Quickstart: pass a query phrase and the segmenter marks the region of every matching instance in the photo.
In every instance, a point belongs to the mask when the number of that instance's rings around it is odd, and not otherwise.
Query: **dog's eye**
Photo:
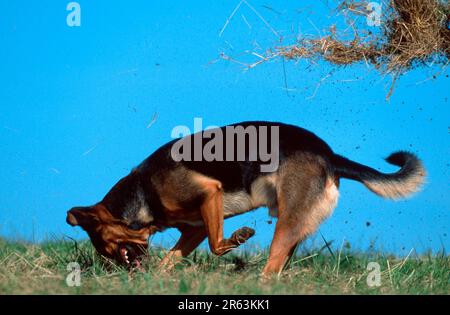
[[[134,222],[132,223],[127,227],[132,230],[137,230],[135,231],[142,229],[142,225],[140,223]]]

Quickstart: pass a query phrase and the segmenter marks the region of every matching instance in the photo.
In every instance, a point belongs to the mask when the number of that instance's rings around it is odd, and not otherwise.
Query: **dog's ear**
[[[69,225],[74,226],[80,226],[84,227],[92,223],[93,220],[95,220],[95,215],[93,215],[93,208],[91,207],[75,207],[70,210],[67,213],[66,221]]]

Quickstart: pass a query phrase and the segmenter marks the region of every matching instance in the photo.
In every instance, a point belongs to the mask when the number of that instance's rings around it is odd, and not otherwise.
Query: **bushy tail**
[[[332,159],[332,163],[334,167],[336,176],[355,180],[361,182],[374,193],[385,198],[395,199],[407,197],[420,189],[425,180],[426,172],[420,160],[412,153],[403,151],[399,151],[392,154],[385,159],[389,163],[401,167],[397,172],[388,174],[380,172],[367,166],[358,163],[338,155],[334,155]]]

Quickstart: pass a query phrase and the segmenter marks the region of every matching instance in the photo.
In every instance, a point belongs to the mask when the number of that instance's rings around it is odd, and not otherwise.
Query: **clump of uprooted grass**
[[[433,65],[444,67],[448,65],[450,54],[450,5],[448,0],[387,0],[383,5],[383,13],[381,19],[381,31],[373,32],[355,27],[355,21],[351,20],[346,30],[338,33],[335,26],[331,26],[327,35],[317,38],[301,38],[293,45],[278,47],[256,63],[249,65],[249,69],[275,57],[282,57],[290,60],[309,59],[322,59],[335,65],[341,66],[361,62],[372,65],[383,74],[392,74],[393,80],[387,99],[391,96],[395,82],[398,76],[413,68],[422,66]],[[345,15],[360,15],[367,16],[371,13],[368,8],[369,1],[351,0],[340,1],[337,11],[345,11]],[[352,40],[344,39],[349,37],[349,30],[353,31]]]
[[[393,11],[386,22],[385,27],[386,44],[382,48],[382,56],[385,60],[388,69],[400,72],[405,70],[415,65],[420,65],[429,62],[440,62],[447,63],[450,56],[450,31],[448,27],[450,20],[450,5],[448,1],[430,0],[391,0],[391,6]]]
[[[350,41],[344,41],[337,38],[335,28],[331,29],[330,34],[318,39],[304,39],[291,46],[277,48],[277,55],[290,59],[321,57],[327,61],[337,65],[346,65],[362,61],[369,62],[385,72],[390,73],[401,74],[412,67],[423,65],[429,62],[446,64],[450,55],[450,31],[448,27],[450,20],[450,6],[448,1],[432,0],[391,0],[382,20],[383,31],[376,35],[370,33],[362,39],[355,30],[355,38]],[[355,14],[369,14],[366,10],[367,2],[363,1],[343,1],[339,8]]]

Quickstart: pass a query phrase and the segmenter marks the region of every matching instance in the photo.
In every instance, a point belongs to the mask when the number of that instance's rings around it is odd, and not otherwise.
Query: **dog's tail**
[[[335,174],[339,177],[355,180],[363,183],[369,189],[376,194],[385,198],[396,199],[406,197],[418,191],[425,180],[426,172],[421,161],[412,153],[403,151],[399,151],[392,154],[385,159],[389,163],[401,167],[397,172],[388,174],[380,172],[367,166],[358,163],[338,155],[334,155],[331,161],[334,167]]]

